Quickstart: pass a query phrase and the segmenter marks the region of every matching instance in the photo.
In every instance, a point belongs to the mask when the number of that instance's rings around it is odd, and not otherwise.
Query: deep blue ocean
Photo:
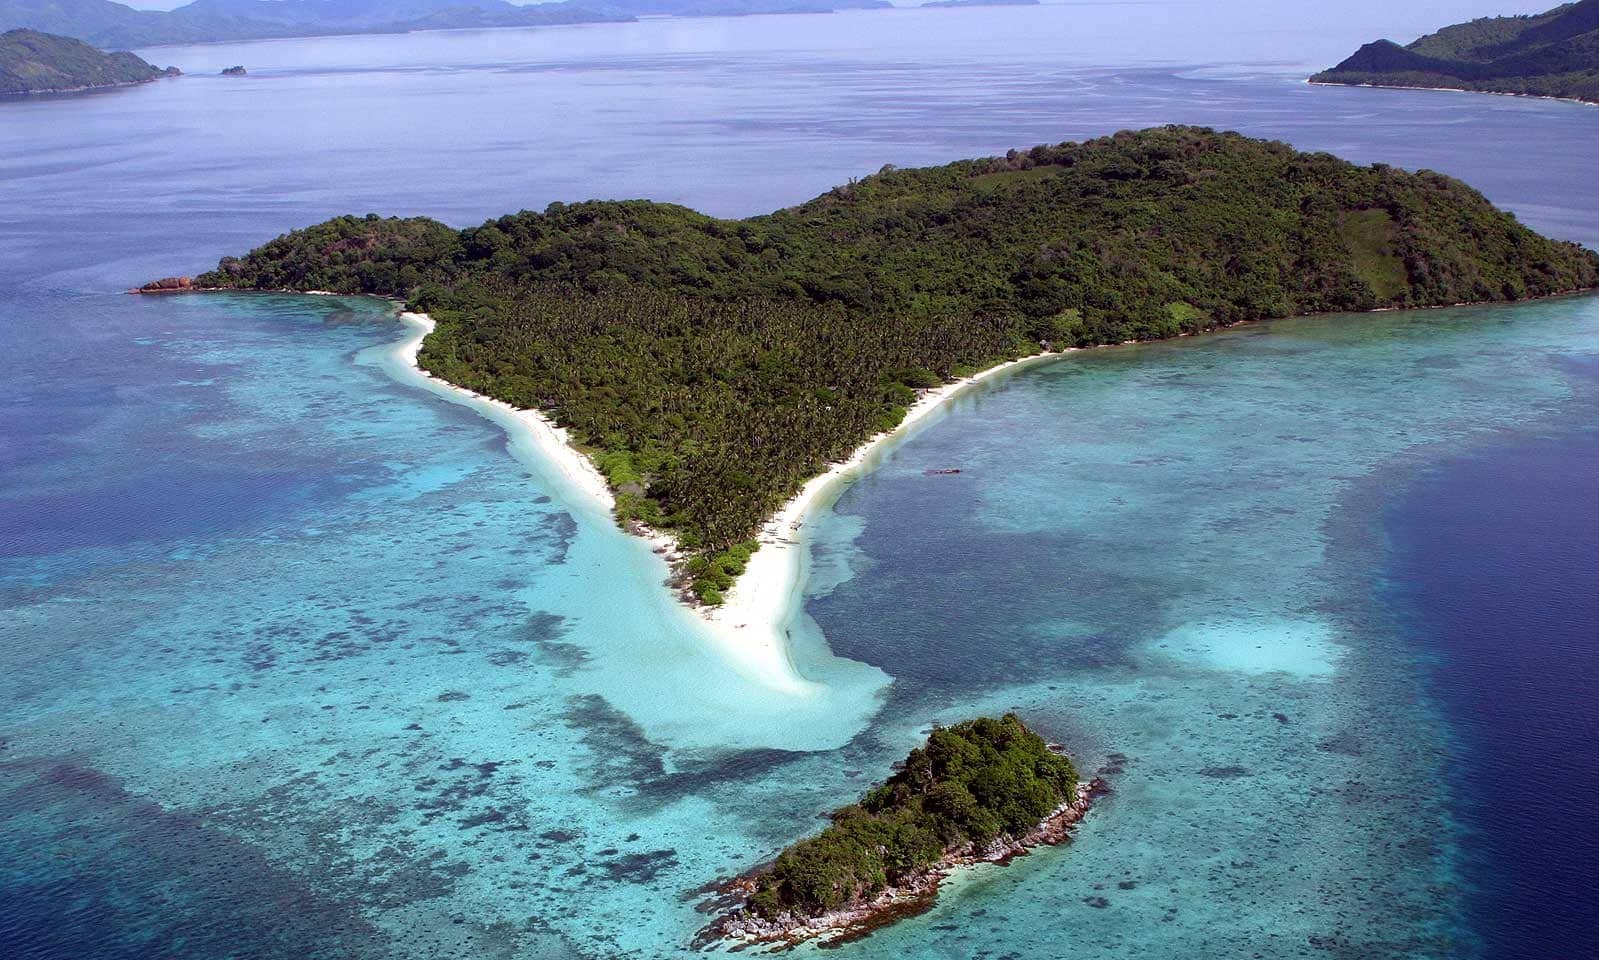
[[[1599,833],[1586,825],[1599,792],[1599,767],[1592,749],[1599,732],[1594,693],[1599,687],[1599,625],[1593,592],[1599,511],[1591,509],[1599,478],[1599,362],[1589,358],[1569,368],[1583,402],[1565,419],[1535,432],[1510,435],[1429,466],[1388,506],[1384,521],[1392,551],[1385,589],[1409,636],[1433,657],[1431,691],[1444,703],[1454,730],[1452,754],[1473,882],[1469,900],[1495,956],[1578,956],[1599,954],[1592,871],[1599,854]]]
[[[560,199],[644,196],[737,216],[790,204],[886,164],[931,163],[1165,122],[1208,123],[1343,156],[1459,175],[1541,231],[1599,247],[1599,109],[1504,97],[1309,87],[1301,78],[1378,35],[1409,36],[1480,9],[1343,5],[1261,4],[1228,18],[1206,5],[1147,3],[749,18],[271,42],[143,51],[189,76],[102,95],[0,103],[0,711],[0,956],[28,958],[584,958],[688,956],[705,917],[699,887],[762,861],[882,775],[936,722],[1013,708],[1114,785],[1071,845],[957,877],[929,911],[839,949],[846,958],[1577,958],[1599,956],[1599,819],[1599,299],[1288,320],[1174,342],[1080,353],[983,385],[912,431],[805,528],[811,554],[791,652],[804,689],[775,689],[700,631],[661,588],[662,561],[589,510],[497,421],[421,386],[394,355],[405,330],[388,303],[358,298],[278,296],[126,297],[120,291],[155,276],[196,272],[287,230],[341,213],[428,214],[458,225]]]

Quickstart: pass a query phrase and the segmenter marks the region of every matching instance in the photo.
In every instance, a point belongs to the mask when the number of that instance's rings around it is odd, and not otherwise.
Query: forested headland
[[[131,52],[106,53],[72,38],[47,34],[24,28],[0,33],[0,95],[65,92],[142,83],[179,73],[175,68],[159,69]]]
[[[1240,322],[1300,314],[1522,299],[1587,289],[1599,284],[1599,255],[1537,235],[1465,184],[1441,174],[1351,164],[1332,156],[1201,128],[1165,127],[929,168],[884,170],[792,208],[742,220],[716,219],[676,205],[639,201],[561,202],[459,231],[425,218],[340,217],[281,237],[196,279],[199,286],[246,290],[323,290],[403,298],[438,321],[419,354],[422,367],[449,382],[554,417],[593,458],[616,491],[618,519],[671,531],[689,554],[683,572],[696,596],[714,604],[741,571],[760,525],[810,478],[900,420],[920,390],[1010,359],[1049,350],[1171,337]]]
[[[1312,82],[1380,86],[1441,88],[1564,98],[1599,103],[1599,0],[1579,0],[1537,15],[1485,18],[1451,26],[1403,46],[1388,40],[1372,42],[1332,69],[1311,77]]]

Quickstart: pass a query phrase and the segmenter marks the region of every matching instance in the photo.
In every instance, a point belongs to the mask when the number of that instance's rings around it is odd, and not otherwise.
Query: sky
[[[1339,0],[1348,10],[1349,15],[1373,23],[1373,39],[1395,32],[1385,31],[1382,24],[1395,14],[1396,7],[1402,8],[1404,13],[1396,18],[1406,24],[1432,24],[1439,27],[1477,17],[1541,12],[1557,5],[1564,0],[1397,0],[1344,0]],[[1192,3],[1214,6],[1220,16],[1236,13],[1247,15],[1247,11],[1256,5],[1256,0],[1187,0]],[[121,0],[129,6],[139,9],[168,10],[185,4],[190,0]],[[1326,0],[1278,0],[1274,7],[1324,7]],[[921,0],[891,0],[901,6],[913,5]],[[1392,40],[1409,41],[1414,36],[1390,36]]]

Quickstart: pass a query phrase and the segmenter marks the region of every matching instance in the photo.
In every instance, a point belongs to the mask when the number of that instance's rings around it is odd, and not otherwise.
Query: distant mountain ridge
[[[1010,6],[1036,6],[1041,4],[1041,0],[928,0],[920,4],[921,8],[936,9],[947,9],[971,7]]]
[[[75,39],[47,34],[31,30],[19,29],[0,34],[0,95],[65,92],[142,83],[178,73],[175,68],[160,69],[129,52],[106,53]]]
[[[1332,69],[1312,76],[1311,82],[1406,87],[1433,87],[1566,98],[1599,103],[1599,0],[1579,0],[1538,15],[1481,19],[1448,27],[1403,46],[1387,39],[1369,43]]]
[[[360,33],[390,33],[432,29],[527,26],[630,21],[640,16],[725,16],[770,13],[819,13],[845,9],[867,9],[891,7],[887,0],[570,0],[521,6],[500,0],[197,0],[169,12],[136,10],[111,0],[0,0],[0,29],[21,28],[74,37],[106,49],[192,43]]]

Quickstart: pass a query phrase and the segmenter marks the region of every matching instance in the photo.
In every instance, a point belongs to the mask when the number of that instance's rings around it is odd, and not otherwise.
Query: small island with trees
[[[1105,787],[1100,780],[1081,784],[1072,762],[1011,713],[999,719],[981,718],[946,727],[935,727],[924,746],[912,750],[897,773],[857,802],[833,812],[829,827],[781,852],[772,863],[721,886],[722,892],[741,902],[703,932],[703,940],[730,938],[758,942],[832,938],[876,926],[930,901],[950,869],[982,862],[1004,862],[1035,847],[1064,841]]]
[[[885,169],[797,206],[740,221],[713,218],[676,205],[637,200],[554,204],[459,231],[427,218],[341,217],[282,236],[195,279],[175,278],[149,285],[150,292],[204,289],[371,294],[404,300],[436,321],[416,361],[447,383],[551,418],[603,473],[622,526],[665,533],[676,541],[676,575],[690,600],[718,605],[749,562],[764,524],[810,482],[901,421],[921,394],[1001,363],[1052,351],[1175,337],[1242,322],[1294,315],[1525,299],[1590,289],[1599,283],[1599,256],[1574,244],[1542,238],[1468,186],[1442,174],[1354,164],[1323,154],[1209,129],[1171,126],[920,169]]]
[[[129,52],[105,53],[76,39],[17,28],[0,34],[0,95],[67,93],[138,84],[180,74],[176,67],[158,68]]]
[[[1403,46],[1387,39],[1370,43],[1333,68],[1311,77],[1311,83],[1447,89],[1569,99],[1599,104],[1599,0],[1579,0],[1537,15],[1484,18],[1448,27]]]

